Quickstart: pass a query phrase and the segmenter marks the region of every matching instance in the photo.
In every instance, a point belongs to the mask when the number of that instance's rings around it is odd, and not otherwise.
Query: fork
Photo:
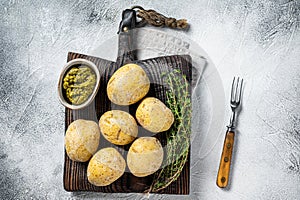
[[[232,154],[234,142],[235,131],[237,112],[240,105],[241,100],[243,83],[243,79],[241,79],[241,82],[239,76],[236,80],[235,76],[232,83],[231,92],[230,104],[232,112],[230,120],[230,124],[227,126],[227,130],[224,141],[222,154],[221,158],[216,182],[218,187],[223,188],[225,188],[228,184],[230,171],[230,167],[232,158]]]

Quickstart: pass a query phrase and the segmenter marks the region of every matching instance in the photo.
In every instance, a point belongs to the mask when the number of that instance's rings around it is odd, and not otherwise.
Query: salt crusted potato
[[[91,157],[97,150],[100,140],[100,132],[99,127],[97,123],[93,121],[78,119],[70,124],[66,132],[65,139],[65,146],[67,154],[71,160],[80,162],[84,162],[88,161]]]
[[[162,102],[158,99],[153,97],[148,97],[143,100],[138,107],[136,111],[136,118],[140,125],[146,129],[154,133],[162,132],[167,130],[170,128],[174,121],[174,116],[171,110]]]
[[[108,83],[107,88],[107,94],[109,99],[114,103],[120,105],[130,105],[135,103],[142,99],[148,92],[150,87],[150,82],[148,77],[143,69],[139,66],[135,64],[126,64],[119,69],[113,74]]]
[[[160,141],[153,137],[141,137],[134,141],[130,148],[128,152],[127,159],[127,164],[132,174],[138,177],[144,177],[154,173],[155,172],[159,169],[162,163],[163,159],[163,151]]]
[[[125,145],[130,143],[137,137],[138,133],[138,128],[137,124],[135,120],[129,113],[119,110],[113,110],[105,113],[100,117],[99,124],[102,135],[110,142],[117,145]]]
[[[126,163],[123,157],[122,156],[116,149],[109,147],[110,148],[105,148],[100,150],[93,156],[88,165],[87,172],[87,177],[89,182],[94,185],[99,186],[105,186],[109,185],[118,179],[123,175],[125,171]]]

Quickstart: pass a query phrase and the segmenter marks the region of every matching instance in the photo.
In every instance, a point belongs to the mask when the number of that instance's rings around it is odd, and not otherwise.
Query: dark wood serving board
[[[148,189],[153,179],[153,175],[141,178],[136,177],[129,172],[127,167],[123,176],[109,186],[101,187],[94,186],[88,182],[86,173],[88,162],[83,163],[71,161],[65,152],[64,174],[63,179],[65,191],[90,191],[108,193],[141,193]],[[133,116],[135,116],[135,110],[139,102],[133,105],[125,107],[115,105],[110,102],[106,93],[106,86],[110,77],[119,67],[117,63],[99,58],[71,52],[68,55],[68,61],[78,58],[83,58],[91,61],[97,65],[101,75],[99,91],[95,98],[94,102],[84,109],[78,110],[71,110],[66,107],[65,114],[65,131],[70,123],[77,119],[84,119],[98,121],[101,115],[107,111],[113,109],[120,109],[128,111]],[[192,70],[191,57],[187,55],[174,55],[154,58],[141,61],[140,60],[132,61],[132,63],[137,63],[145,70],[150,79],[150,90],[147,96],[156,97],[166,104],[166,91],[161,74],[165,72],[169,72],[174,69],[179,69],[186,77],[191,84]],[[168,194],[180,194],[185,195],[189,194],[190,178],[190,157],[189,157],[179,178],[166,188],[160,191],[159,193]],[[101,135],[99,149],[110,146],[117,148],[126,161],[127,152],[131,144],[124,146],[117,146],[109,143]],[[145,136],[153,136],[158,138],[161,142],[163,146],[166,144],[165,132],[154,135],[140,127],[138,137]]]

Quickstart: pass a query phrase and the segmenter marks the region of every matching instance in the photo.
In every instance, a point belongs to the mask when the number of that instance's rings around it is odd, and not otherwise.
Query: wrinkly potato
[[[87,172],[87,177],[89,182],[94,185],[99,186],[105,186],[109,185],[118,179],[124,174],[126,166],[126,163],[124,159],[120,153],[115,149],[110,147],[99,150],[99,151],[93,156],[88,165]]]
[[[127,164],[132,174],[138,177],[144,177],[154,173],[159,169],[162,163],[163,159],[163,151],[160,141],[153,137],[141,137],[134,141],[130,148],[128,152],[127,159]]]
[[[133,64],[126,64],[119,69],[113,74],[108,83],[107,88],[107,94],[109,99],[114,103],[120,105],[130,105],[135,103],[142,99],[148,92],[150,87],[150,82],[148,77],[143,69],[139,65]]]
[[[100,140],[100,132],[98,124],[96,122],[87,120],[80,119],[71,123],[68,128],[66,132],[65,139],[65,146],[67,154],[71,160],[79,162],[84,162],[88,161],[91,157],[97,150]]]
[[[106,112],[102,115],[99,121],[99,124],[102,135],[110,142],[117,145],[125,145],[130,143],[137,137],[138,133],[138,128],[137,124],[135,120],[129,113],[119,110],[114,110]]]
[[[156,133],[166,131],[170,128],[174,121],[174,116],[171,110],[162,102],[158,99],[153,97],[148,97],[143,100],[138,107],[136,111],[136,118],[142,127],[154,133]]]

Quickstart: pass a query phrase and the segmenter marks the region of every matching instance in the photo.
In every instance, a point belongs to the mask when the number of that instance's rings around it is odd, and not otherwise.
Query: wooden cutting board
[[[82,163],[71,161],[65,152],[64,172],[63,179],[65,191],[90,191],[108,193],[141,193],[148,189],[151,184],[153,179],[153,175],[141,178],[133,176],[127,167],[123,176],[109,186],[101,187],[94,186],[88,182],[86,173],[88,162]],[[112,109],[120,109],[128,111],[133,116],[135,116],[135,111],[139,102],[128,107],[122,107],[111,103],[108,98],[106,92],[106,87],[109,80],[113,73],[120,67],[114,62],[95,57],[85,55],[71,52],[68,55],[68,61],[78,58],[83,58],[91,61],[95,63],[99,70],[101,75],[99,91],[95,98],[94,102],[84,109],[78,110],[71,110],[66,107],[65,114],[65,131],[70,123],[77,119],[82,119],[93,120],[98,123],[98,121],[103,113]],[[186,75],[188,82],[191,83],[192,75],[192,66],[191,57],[188,55],[175,55],[173,56],[166,56],[143,60],[132,61],[132,63],[136,63],[142,67],[150,78],[150,90],[147,96],[156,97],[166,104],[166,90],[164,86],[165,84],[161,76],[162,73],[172,71],[173,69],[177,69],[181,70],[182,74]],[[190,155],[179,178],[166,188],[158,193],[169,194],[178,194],[185,195],[189,194],[190,182]],[[106,147],[116,147],[126,160],[127,155],[130,145],[118,146],[112,144],[108,142],[101,135],[99,149]],[[159,139],[164,147],[166,144],[166,139],[164,133],[165,132],[154,135],[139,126],[139,132],[138,137],[147,136],[153,136]],[[191,88],[189,88],[190,93],[191,95]]]

